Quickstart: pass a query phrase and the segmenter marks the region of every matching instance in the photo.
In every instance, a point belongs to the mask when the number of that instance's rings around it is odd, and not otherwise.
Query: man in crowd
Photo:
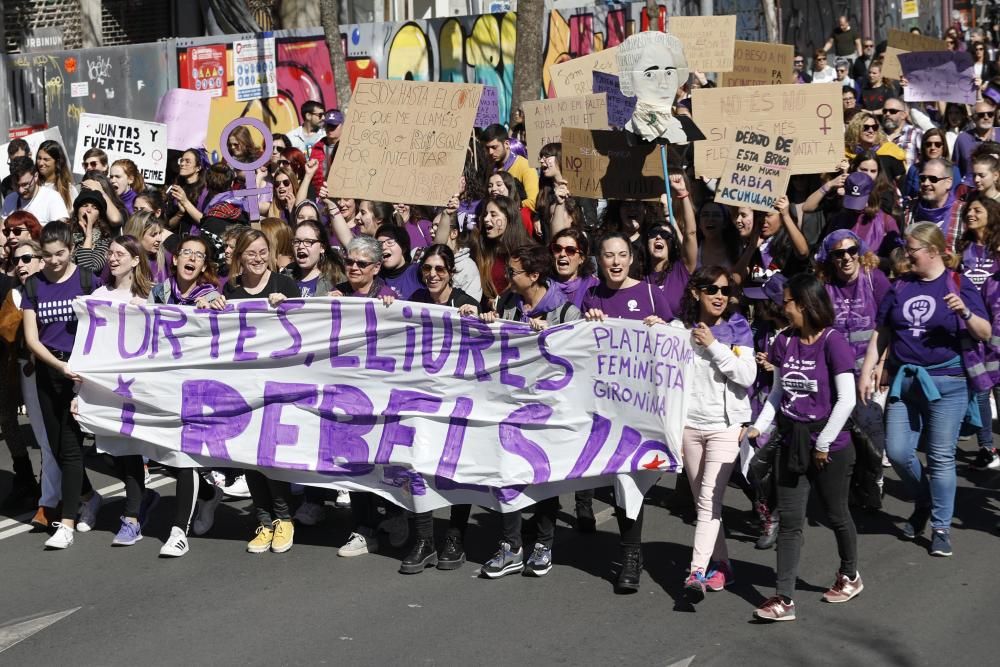
[[[91,148],[86,151],[83,156],[83,166],[84,172],[96,171],[107,176],[109,168],[109,160],[108,156],[103,150],[96,148]]]
[[[859,35],[850,24],[847,16],[841,15],[829,38],[823,46],[823,50],[829,52],[832,48],[837,58],[843,58],[852,61],[862,52],[862,41]]]
[[[292,146],[301,150],[304,154],[309,155],[312,147],[324,138],[324,125],[325,115],[323,105],[316,101],[311,100],[302,104],[300,110],[302,121],[301,125],[290,131],[286,135]]]
[[[867,81],[861,91],[861,108],[880,114],[886,100],[891,97],[899,97],[899,92],[890,81],[882,77],[882,61],[874,61],[868,70]]]
[[[842,87],[842,99],[844,111],[852,110],[857,108],[857,102],[854,90],[850,87]],[[847,122],[846,117],[844,122]]]
[[[533,210],[539,189],[539,182],[538,173],[524,157],[511,153],[509,134],[504,126],[494,123],[483,130],[482,141],[492,163],[495,171],[507,171],[524,186],[526,196],[521,205]]]
[[[313,178],[313,188],[316,193],[324,184],[335,155],[341,137],[344,120],[344,114],[338,109],[331,109],[326,112],[323,119],[324,127],[324,136],[313,145],[310,154],[310,158],[316,160],[321,165]]]
[[[904,165],[907,171],[918,160],[923,132],[909,122],[909,107],[905,102],[898,98],[893,97],[886,100],[882,109],[882,126],[889,140],[901,148],[905,152]]]
[[[945,159],[930,159],[923,165],[920,176],[920,197],[911,204],[905,213],[905,226],[918,222],[933,222],[944,232],[946,249],[954,252],[956,240],[960,239],[964,230],[964,224],[962,219],[963,201],[953,193],[953,167],[951,162]]]
[[[973,109],[973,126],[959,134],[955,142],[952,157],[953,162],[958,167],[963,179],[963,183],[969,186],[973,185],[972,175],[972,159],[973,153],[979,144],[986,140],[993,141],[1000,141],[1000,134],[994,126],[995,107],[992,103],[984,100],[976,103]]]
[[[861,82],[866,80],[870,66],[874,62],[875,46],[874,40],[870,38],[865,38],[862,42],[862,48],[861,55],[854,60],[851,69],[851,78],[856,82]]]
[[[8,144],[7,151],[7,163],[9,167],[13,159],[24,156],[29,156],[30,148],[26,141],[22,139],[14,139]],[[4,198],[14,191],[15,187],[13,177],[9,174],[0,183],[0,199]]]
[[[34,161],[29,157],[23,156],[12,159],[10,166],[10,175],[16,189],[4,199],[0,219],[4,219],[16,210],[24,210],[33,214],[43,226],[54,220],[69,220],[69,213],[60,195],[54,189],[42,187]]]

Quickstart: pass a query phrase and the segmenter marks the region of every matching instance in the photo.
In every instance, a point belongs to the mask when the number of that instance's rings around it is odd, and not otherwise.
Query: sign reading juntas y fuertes
[[[155,184],[164,184],[167,162],[167,126],[160,123],[104,115],[84,113],[80,117],[73,168],[74,173],[83,174],[83,155],[88,149],[97,148],[107,153],[110,164],[119,159],[129,159],[135,163],[145,181]]]
[[[723,173],[716,187],[715,202],[767,212],[774,212],[774,202],[786,193],[792,167],[794,138],[763,134],[747,130],[737,130]]]
[[[480,84],[450,83],[367,79],[358,79],[346,116],[341,139],[328,178],[328,190],[337,196],[390,202],[442,206],[457,192],[483,88]]]

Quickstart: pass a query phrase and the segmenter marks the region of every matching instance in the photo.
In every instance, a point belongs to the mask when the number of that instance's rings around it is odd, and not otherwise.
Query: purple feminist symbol
[[[131,436],[134,426],[135,404],[130,402],[124,402],[122,407],[121,418],[121,426],[120,433],[125,436]],[[135,380],[134,378],[126,381],[122,375],[118,375],[118,385],[113,392],[124,399],[128,399],[132,398],[131,387]]]
[[[251,220],[257,220],[261,217],[258,205],[258,198],[263,195],[270,195],[273,189],[269,184],[259,188],[253,188],[249,185],[256,183],[255,171],[269,161],[272,152],[273,142],[272,135],[262,121],[252,118],[237,118],[229,123],[223,130],[220,136],[220,149],[222,156],[234,170],[242,171],[247,185],[246,189],[236,190],[233,195],[244,200],[245,206]],[[243,163],[230,154],[228,147],[228,139],[231,133],[240,125],[249,125],[257,129],[264,137],[264,146],[261,155],[257,160],[251,163]]]

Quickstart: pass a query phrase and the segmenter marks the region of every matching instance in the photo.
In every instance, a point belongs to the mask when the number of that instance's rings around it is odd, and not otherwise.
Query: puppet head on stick
[[[617,57],[622,94],[637,97],[635,112],[625,128],[649,141],[664,140],[669,143],[684,144],[689,141],[688,133],[672,112],[678,89],[688,81],[689,70],[681,41],[675,36],[661,32],[647,31],[630,36],[618,48]]]

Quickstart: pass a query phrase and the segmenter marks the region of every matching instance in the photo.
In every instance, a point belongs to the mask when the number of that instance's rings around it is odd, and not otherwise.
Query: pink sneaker
[[[725,588],[735,583],[735,577],[732,570],[731,564],[728,562],[715,563],[714,567],[710,565],[706,578],[706,588],[711,591],[716,592],[721,591]]]

